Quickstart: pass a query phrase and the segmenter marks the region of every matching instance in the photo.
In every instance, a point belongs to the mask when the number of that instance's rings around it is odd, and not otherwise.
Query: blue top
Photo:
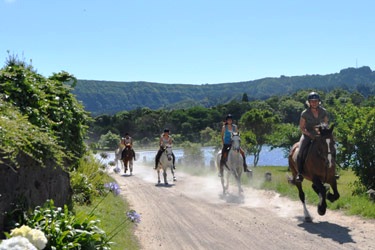
[[[232,124],[232,130],[229,130],[228,126],[226,124],[225,127],[224,134],[223,138],[224,144],[231,144],[231,136],[232,132],[237,132],[237,126],[234,124]]]

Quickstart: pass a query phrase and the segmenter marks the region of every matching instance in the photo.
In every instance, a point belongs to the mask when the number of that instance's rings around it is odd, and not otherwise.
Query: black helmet
[[[319,100],[320,102],[320,97],[318,93],[314,92],[310,92],[312,93],[309,93],[308,97],[308,101],[313,100]]]
[[[226,117],[226,120],[231,119],[233,120],[233,116],[230,114],[229,113]]]
[[[168,132],[169,133],[170,132],[168,128],[166,128],[165,127],[164,132]]]

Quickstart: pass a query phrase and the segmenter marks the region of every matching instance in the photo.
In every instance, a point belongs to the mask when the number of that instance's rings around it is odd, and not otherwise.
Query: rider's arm
[[[300,124],[299,122],[300,129],[302,133],[303,134],[307,136],[312,137],[312,134],[311,133],[307,131],[306,126],[306,122],[305,118],[301,117],[300,120]]]

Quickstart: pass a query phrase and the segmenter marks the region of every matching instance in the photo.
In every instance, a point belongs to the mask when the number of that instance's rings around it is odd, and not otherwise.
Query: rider
[[[238,130],[237,125],[233,124],[233,118],[231,114],[226,115],[226,120],[222,128],[221,132],[221,136],[223,145],[221,158],[220,162],[219,177],[222,177],[223,175],[224,166],[227,159],[227,155],[231,147],[231,133],[234,132],[238,132]],[[248,170],[246,162],[245,154],[242,148],[240,148],[240,152],[243,158],[243,167],[245,172],[251,172],[251,170]]]
[[[129,133],[125,133],[125,138],[124,136],[121,140],[121,144],[125,145],[123,146],[129,145],[133,155],[134,161],[136,160],[134,148],[133,150],[133,141],[132,137],[130,137]],[[122,158],[124,158],[124,151],[122,151]]]
[[[168,145],[172,146],[172,137],[169,135],[170,131],[168,128],[165,128],[163,134],[161,134],[159,141],[159,145],[160,147],[156,155],[155,160],[155,165],[154,169],[157,169],[158,164],[162,153],[165,149],[163,148]],[[175,169],[175,156],[173,152],[172,151],[173,163],[173,169]]]
[[[315,126],[323,123],[328,125],[329,120],[328,119],[328,115],[327,110],[320,106],[321,102],[319,94],[315,92],[311,92],[308,96],[306,103],[308,108],[304,110],[301,114],[299,125],[300,129],[302,133],[299,143],[299,150],[297,158],[298,173],[296,179],[297,182],[303,182],[303,175],[302,177],[304,159],[303,158],[304,152],[307,148],[310,143],[318,133],[315,129]]]

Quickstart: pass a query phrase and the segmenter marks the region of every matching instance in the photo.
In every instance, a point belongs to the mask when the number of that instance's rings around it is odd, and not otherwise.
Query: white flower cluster
[[[0,245],[0,250],[37,250],[37,248],[32,244],[30,242],[27,238],[20,236],[16,236],[2,241]]]
[[[40,250],[44,249],[47,243],[47,239],[42,231],[41,231],[37,229],[33,229],[27,226],[24,225],[19,228],[16,228],[11,231],[11,238],[3,241],[0,245],[0,250],[11,250],[9,249],[16,250],[21,249]]]

